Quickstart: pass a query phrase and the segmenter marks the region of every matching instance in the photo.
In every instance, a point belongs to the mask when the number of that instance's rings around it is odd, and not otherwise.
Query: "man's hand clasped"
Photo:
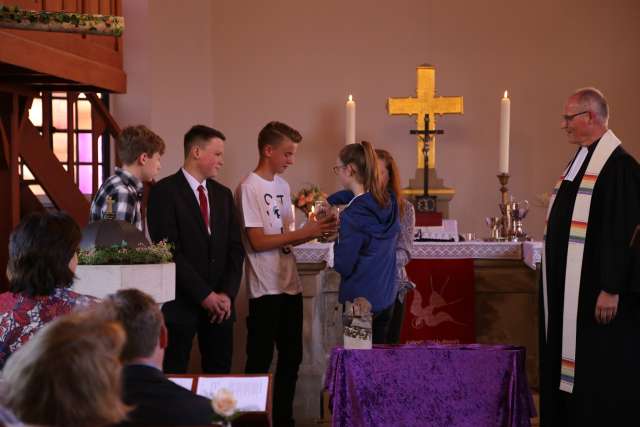
[[[231,312],[231,300],[226,294],[222,293],[211,292],[201,303],[202,307],[209,311],[211,317],[210,319],[211,323],[219,323],[230,318]]]

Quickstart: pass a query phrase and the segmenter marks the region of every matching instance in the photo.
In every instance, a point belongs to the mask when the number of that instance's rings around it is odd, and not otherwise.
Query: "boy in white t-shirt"
[[[258,138],[259,162],[255,170],[243,179],[236,191],[236,200],[243,227],[243,244],[246,250],[245,275],[249,293],[249,315],[247,319],[247,352],[246,373],[267,373],[272,363],[274,344],[279,352],[275,377],[273,416],[274,426],[295,426],[292,414],[292,407],[299,367],[302,360],[302,328],[303,318],[302,289],[291,247],[336,230],[336,221],[333,216],[320,220],[312,218],[299,230],[289,231],[289,226],[294,220],[292,210],[289,184],[280,176],[293,162],[298,143],[302,140],[300,133],[284,123],[270,122],[261,131]]]

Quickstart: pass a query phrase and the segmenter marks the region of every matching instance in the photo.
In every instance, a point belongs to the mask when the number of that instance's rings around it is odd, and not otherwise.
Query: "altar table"
[[[415,242],[412,253],[412,259],[407,268],[408,276],[416,285],[415,291],[408,294],[405,306],[405,317],[400,336],[400,342],[405,343],[434,340],[446,343],[471,343],[477,341],[475,268],[475,260],[522,261],[525,253],[532,263],[541,248],[540,243],[530,242],[494,242],[472,241],[470,242]],[[535,265],[528,264],[534,269]]]

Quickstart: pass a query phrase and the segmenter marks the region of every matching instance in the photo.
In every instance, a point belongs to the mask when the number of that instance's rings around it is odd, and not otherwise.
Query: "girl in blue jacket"
[[[356,297],[364,297],[371,303],[373,312],[373,344],[384,343],[388,325],[391,317],[395,295],[396,244],[400,228],[398,218],[398,206],[395,196],[387,190],[381,178],[375,150],[369,142],[363,141],[359,144],[349,144],[342,148],[334,170],[345,189],[350,190],[354,196],[340,214],[339,236],[334,248],[334,267],[341,275],[341,284],[339,294],[339,302],[353,301]]]

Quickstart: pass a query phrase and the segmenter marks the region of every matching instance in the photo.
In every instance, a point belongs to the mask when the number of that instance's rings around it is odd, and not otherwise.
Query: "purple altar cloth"
[[[331,397],[332,421],[333,426],[384,426],[455,427],[459,426],[488,427],[530,427],[530,418],[536,415],[533,399],[528,386],[525,365],[526,350],[522,347],[472,344],[448,345],[430,343],[414,345],[392,346],[376,346],[371,350],[348,350],[334,347],[325,380],[325,385]]]

